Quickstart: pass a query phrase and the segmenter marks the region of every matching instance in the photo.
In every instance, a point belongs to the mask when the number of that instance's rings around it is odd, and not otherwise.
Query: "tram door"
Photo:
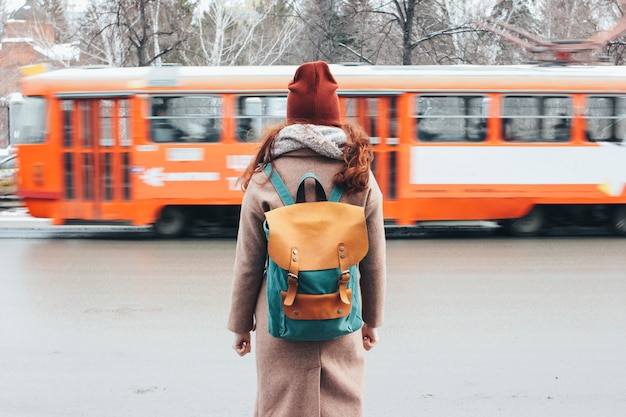
[[[64,208],[63,217],[67,219],[112,220],[123,218],[122,213],[131,199],[130,168],[131,137],[130,130],[130,102],[127,98],[85,99],[65,99],[61,101],[62,119],[60,125],[62,129],[62,149]]]
[[[385,203],[385,214],[387,218],[394,217],[393,212],[397,195],[397,184],[398,148],[399,142],[398,97],[391,95],[375,96],[354,96],[341,98],[343,111],[346,118],[352,122],[360,125],[369,134],[373,146],[374,158],[372,165],[372,169],[383,194]]]

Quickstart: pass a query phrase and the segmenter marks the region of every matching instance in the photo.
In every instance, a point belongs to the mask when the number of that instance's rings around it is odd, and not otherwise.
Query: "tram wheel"
[[[626,205],[620,205],[616,206],[612,213],[610,227],[611,225],[611,230],[615,235],[622,236],[626,236]]]
[[[508,220],[502,223],[505,230],[511,235],[521,237],[530,237],[540,235],[543,231],[546,221],[545,210],[541,206],[536,206],[531,209],[529,213],[522,217],[515,219]]]
[[[187,217],[182,209],[178,207],[165,207],[162,211],[160,216],[153,225],[153,229],[158,236],[169,238],[182,236],[185,232],[187,227]]]

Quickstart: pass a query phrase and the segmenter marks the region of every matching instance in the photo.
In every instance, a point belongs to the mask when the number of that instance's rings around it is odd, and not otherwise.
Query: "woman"
[[[385,240],[382,209],[382,195],[370,169],[372,154],[369,139],[362,129],[341,123],[336,83],[326,62],[312,62],[300,65],[289,85],[287,108],[287,123],[268,132],[260,149],[243,176],[244,199],[242,203],[236,253],[233,288],[228,327],[235,335],[233,347],[241,357],[251,352],[251,331],[256,329],[256,355],[258,384],[255,416],[361,416],[364,381],[364,350],[370,350],[378,341],[377,327],[382,324],[385,286]],[[265,289],[266,237],[263,228],[264,212],[283,206],[280,198],[263,169],[269,161],[279,173],[293,196],[303,174],[312,172],[319,178],[328,196],[335,182],[345,189],[340,202],[364,206],[369,240],[369,252],[359,265],[364,326],[361,330],[331,341],[313,342],[296,342],[275,338],[268,333],[268,309]]]

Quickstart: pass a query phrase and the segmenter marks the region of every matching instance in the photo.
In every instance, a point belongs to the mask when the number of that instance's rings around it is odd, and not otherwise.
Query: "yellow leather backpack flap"
[[[329,269],[338,267],[337,247],[340,243],[346,245],[347,265],[354,265],[361,261],[368,251],[368,238],[363,207],[343,203],[323,201],[302,203],[281,207],[265,213],[269,230],[268,245],[269,256],[282,268],[288,270],[292,255],[292,248],[298,248],[298,255],[299,269],[303,271]]]

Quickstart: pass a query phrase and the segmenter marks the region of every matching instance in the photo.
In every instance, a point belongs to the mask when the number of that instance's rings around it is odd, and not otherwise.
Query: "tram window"
[[[131,122],[130,101],[127,99],[123,99],[118,101],[118,132],[120,143],[122,147],[130,147],[132,144],[131,126]]]
[[[19,103],[14,103],[11,108],[11,112],[17,113],[9,116],[14,125],[12,128],[12,135],[11,139],[14,144],[28,144],[43,143],[45,139],[46,127],[46,102],[44,98],[31,96],[32,97],[24,97],[24,100]]]
[[[416,98],[416,109],[417,113],[414,117],[416,121],[417,140],[428,142],[483,142],[486,137],[486,117],[484,113],[486,97],[474,95],[421,95]]]
[[[240,96],[237,100],[237,139],[241,142],[253,142],[258,140],[262,134],[264,130],[271,126],[279,125],[285,123],[286,115],[287,100],[286,96]]]
[[[626,97],[622,96],[592,96],[587,98],[586,109],[586,136],[587,140],[595,142],[600,141],[617,142],[621,142],[626,139]]]
[[[112,100],[100,100],[99,103],[100,132],[99,143],[101,147],[109,147],[113,146],[115,141],[113,137],[112,126],[112,120],[113,114],[112,114],[114,103]]]
[[[63,146],[66,148],[71,148],[73,145],[72,139],[73,135],[73,120],[72,115],[74,110],[75,102],[72,100],[63,100],[61,103],[62,112],[63,116]]]
[[[79,101],[80,114],[82,129],[80,132],[82,139],[80,142],[83,148],[93,148],[94,138],[92,133],[93,125],[93,109],[92,102],[88,100]]]
[[[185,96],[168,96],[152,97],[151,102],[151,117],[150,115],[152,141],[157,142],[218,142],[221,136],[222,126],[222,98],[218,96],[206,95],[189,95]]]
[[[397,132],[397,113],[398,115],[397,106],[397,97],[390,97],[389,102],[389,138],[397,138],[398,133]]]
[[[370,136],[372,145],[380,143],[380,138],[376,129],[376,122],[378,117],[378,113],[380,98],[364,97],[345,97],[343,100],[344,105],[343,112],[348,122],[362,127],[365,132]],[[395,109],[392,106],[392,111]]]
[[[503,140],[519,142],[544,142],[548,143],[569,141],[571,136],[571,98],[566,96],[505,96],[503,100],[502,121]]]
[[[359,118],[358,103],[358,98],[347,97],[344,101],[345,105],[344,109],[344,113],[346,118],[349,122],[357,125],[361,125]]]
[[[373,144],[381,142],[376,127],[376,123],[378,115],[379,99],[375,98],[367,98],[364,103],[365,105],[365,109],[363,113],[365,117],[363,124],[367,133],[372,139]]]

